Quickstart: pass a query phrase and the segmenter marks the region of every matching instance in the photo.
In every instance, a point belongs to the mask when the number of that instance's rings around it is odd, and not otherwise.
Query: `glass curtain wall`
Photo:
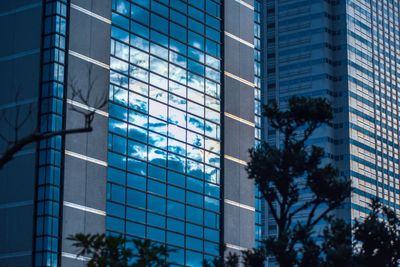
[[[112,4],[112,20],[110,72],[108,157],[109,165],[107,188],[107,211],[106,228],[109,234],[122,234],[129,238],[146,238],[165,244],[176,251],[171,254],[171,261],[179,265],[200,266],[204,258],[210,258],[219,254],[218,244],[220,240],[220,210],[221,84],[221,0],[192,0],[188,1],[170,0],[159,1],[153,0],[114,0]]]
[[[61,206],[62,162],[63,137],[57,136],[40,142],[38,146],[38,169],[36,185],[36,214],[34,266],[58,266],[60,245]],[[65,72],[66,59],[65,58],[67,31],[68,14],[67,13],[69,1],[65,0],[54,1],[50,0],[43,1],[43,20],[42,61],[42,74],[41,81],[39,130],[43,133],[58,131],[63,130],[64,98]]]
[[[262,51],[261,32],[262,32],[261,27],[262,15],[261,10],[262,6],[262,2],[258,0],[254,0],[254,43],[255,47],[254,52],[254,71],[255,75],[254,79],[255,89],[255,146],[259,145],[262,138],[262,105],[263,103],[262,98],[263,96],[261,87],[262,85],[262,58],[261,49]],[[264,230],[264,207],[265,209],[264,200],[262,194],[257,188],[256,193],[255,205],[256,209],[255,216],[255,236],[256,246],[260,245],[265,235]]]

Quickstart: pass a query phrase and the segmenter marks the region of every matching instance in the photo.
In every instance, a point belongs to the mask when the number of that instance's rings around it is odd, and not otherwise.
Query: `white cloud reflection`
[[[113,29],[113,36],[123,42],[113,41],[111,51],[115,58],[111,57],[111,67],[110,78],[111,82],[119,86],[119,89],[110,90],[113,101],[129,107],[140,112],[124,110],[125,115],[118,115],[118,119],[126,117],[129,122],[133,124],[129,129],[126,123],[115,120],[110,120],[110,128],[120,133],[124,132],[131,137],[143,142],[147,139],[148,146],[137,142],[130,141],[128,145],[128,152],[129,156],[150,162],[165,167],[168,161],[168,167],[178,171],[185,172],[199,178],[205,178],[208,182],[219,183],[220,151],[220,127],[216,124],[220,122],[220,98],[219,87],[220,73],[210,68],[204,68],[207,79],[186,69],[188,67],[187,58],[175,51],[186,53],[177,46],[171,46],[171,50],[149,42],[142,38],[119,29]],[[220,69],[220,61],[199,51],[205,47],[198,42],[192,42],[195,48],[188,49],[190,58],[209,65],[214,68]],[[211,207],[218,205],[211,199],[207,205]],[[196,65],[194,71],[201,72],[200,65]],[[149,118],[144,114],[150,114],[156,118]],[[133,47],[123,43],[130,41]],[[154,130],[146,135],[146,129]],[[169,139],[167,144],[167,136],[175,139]],[[208,122],[204,119],[210,120],[216,123]],[[128,78],[128,74],[133,78]]]

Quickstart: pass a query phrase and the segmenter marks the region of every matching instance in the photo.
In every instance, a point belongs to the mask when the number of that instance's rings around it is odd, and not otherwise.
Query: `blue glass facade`
[[[60,236],[62,196],[61,188],[63,160],[63,137],[57,136],[41,142],[38,145],[38,169],[36,184],[36,213],[34,251],[34,266],[57,266],[59,261],[60,252],[59,254],[61,240]],[[65,76],[65,55],[67,40],[67,12],[69,4],[67,0],[54,1],[48,0],[43,2],[42,66],[40,90],[39,125],[38,127],[41,133],[46,133],[63,130],[64,126],[64,98]]]
[[[254,0],[254,43],[255,47],[254,52],[254,69],[255,99],[255,146],[259,145],[260,142],[263,138],[263,131],[262,108],[263,100],[262,81],[263,67],[262,60],[263,62],[262,51],[262,28],[262,1]],[[256,189],[255,194],[256,199],[255,200],[255,235],[256,245],[260,245],[265,235],[264,223],[265,207],[262,194],[259,190]]]
[[[165,244],[176,250],[170,257],[178,265],[199,266],[203,260],[219,254],[218,246],[220,235],[220,189],[221,75],[221,1],[208,0],[183,2],[178,0],[161,1],[138,0],[134,1],[116,0],[112,4],[111,52],[110,67],[108,167],[106,229],[109,234],[123,234],[129,237],[147,238]]]

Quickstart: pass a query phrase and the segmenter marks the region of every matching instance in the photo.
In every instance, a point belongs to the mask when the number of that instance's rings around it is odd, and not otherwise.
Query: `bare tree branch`
[[[102,108],[107,104],[108,96],[107,91],[99,98],[93,99],[93,93],[96,86],[95,85],[97,79],[93,79],[92,74],[92,67],[89,67],[88,72],[88,82],[86,90],[79,86],[78,85],[75,79],[71,79],[69,88],[71,89],[72,101],[70,109],[80,114],[84,117],[84,125],[81,127],[70,129],[63,129],[58,131],[46,132],[42,133],[39,129],[35,129],[32,133],[20,139],[20,131],[33,115],[33,109],[32,105],[29,106],[28,111],[25,117],[21,118],[21,108],[18,102],[20,95],[20,90],[18,89],[15,96],[16,107],[14,113],[14,123],[10,120],[4,110],[1,115],[0,120],[5,122],[9,128],[13,131],[13,140],[8,139],[6,136],[0,133],[0,138],[6,145],[6,150],[0,154],[0,170],[10,161],[14,158],[14,156],[26,146],[30,144],[49,139],[56,136],[60,136],[64,137],[67,135],[91,132],[93,129],[92,124],[96,111]],[[78,107],[74,104],[75,99],[86,107],[87,109]]]
[[[78,128],[58,131],[53,132],[43,133],[37,132],[29,135],[21,139],[16,142],[8,149],[5,152],[0,158],[0,169],[2,169],[6,163],[12,160],[16,153],[17,153],[26,146],[32,143],[48,139],[57,136],[65,136],[71,134],[83,133],[92,131],[92,128],[89,124],[89,127]]]

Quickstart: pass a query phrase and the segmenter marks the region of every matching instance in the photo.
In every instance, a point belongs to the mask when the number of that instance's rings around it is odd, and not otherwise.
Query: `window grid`
[[[131,237],[148,238],[178,250],[170,255],[177,265],[200,264],[204,258],[210,258],[219,254],[220,216],[220,99],[221,59],[220,51],[221,25],[220,19],[221,3],[213,0],[184,2],[171,0],[170,6],[156,1],[113,1],[110,68],[109,137],[109,169],[107,187],[107,231],[111,234],[124,234]]]
[[[255,89],[255,146],[259,145],[261,141],[262,137],[262,99],[263,93],[261,88],[263,67],[261,62],[262,58],[262,54],[261,52],[262,48],[261,37],[262,27],[261,29],[262,21],[262,15],[261,11],[262,5],[261,1],[257,0],[254,0],[254,42],[255,46],[254,53],[254,71],[255,75],[254,79]],[[256,246],[261,245],[263,240],[265,236],[264,225],[264,213],[265,203],[262,195],[260,191],[256,187],[255,200],[255,238]]]
[[[40,142],[38,146],[38,168],[36,194],[36,214],[35,247],[34,262],[35,266],[58,266],[60,234],[59,226],[60,224],[61,194],[60,190],[62,157],[62,136],[57,136]],[[64,78],[66,37],[68,1],[64,0],[54,1],[48,0],[44,2],[42,56],[42,72],[41,83],[39,128],[42,133],[57,131],[61,130],[63,126],[64,92]]]

